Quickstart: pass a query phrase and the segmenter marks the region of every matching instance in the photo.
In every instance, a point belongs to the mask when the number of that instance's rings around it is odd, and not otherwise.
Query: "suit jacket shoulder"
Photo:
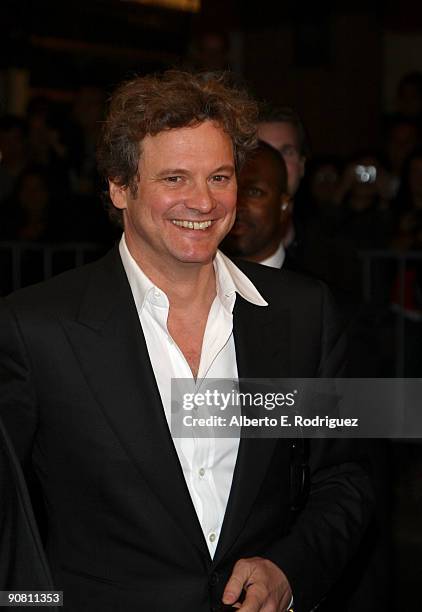
[[[60,313],[72,316],[77,315],[77,309],[87,292],[95,292],[97,302],[107,304],[120,290],[128,287],[128,285],[117,247],[99,260],[61,274],[41,283],[30,286],[15,292],[5,298],[6,303],[12,308],[28,315],[37,313],[46,316]]]
[[[236,261],[236,265],[245,273],[268,303],[268,308],[257,308],[243,300],[237,300],[235,310],[248,328],[249,344],[261,345],[259,337],[265,336],[268,342],[262,349],[261,357],[258,361],[263,364],[259,376],[285,376],[309,378],[317,376],[324,377],[334,377],[344,373],[346,360],[346,323],[337,306],[327,286],[319,280],[288,270],[272,268],[249,262]],[[278,360],[284,360],[285,365],[279,373],[274,369],[275,361],[264,357],[280,339],[284,349]],[[265,333],[265,327],[270,328],[269,333]]]
[[[271,267],[256,263],[239,260],[235,260],[235,264],[247,275],[258,288],[262,286],[262,290],[275,297],[280,296],[280,292],[286,290],[286,295],[290,295],[294,297],[299,297],[306,294],[319,293],[325,289],[325,284],[317,279],[308,276],[285,268],[280,269]]]

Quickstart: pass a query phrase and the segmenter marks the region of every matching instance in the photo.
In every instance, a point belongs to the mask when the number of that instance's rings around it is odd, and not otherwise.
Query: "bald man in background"
[[[289,259],[296,259],[298,249],[300,249],[300,239],[298,235],[297,219],[293,219],[293,206],[295,197],[305,173],[306,162],[310,155],[309,139],[303,122],[295,110],[286,106],[273,106],[266,104],[261,107],[258,128],[258,137],[279,151],[283,157],[286,165],[288,178],[288,193],[291,199],[292,209],[288,225],[286,226],[283,238],[283,244],[288,251]]]
[[[296,271],[311,273],[304,260],[297,253],[286,260],[286,240],[294,234],[292,217],[293,197],[297,191],[304,173],[306,157],[305,134],[302,123],[287,121],[287,115],[273,114],[274,121],[262,122],[259,126],[259,136],[271,143],[259,141],[256,149],[242,169],[238,178],[238,189],[236,222],[221,246],[227,255],[277,268],[292,268]],[[378,612],[389,610],[392,598],[389,599],[387,586],[390,582],[390,571],[391,545],[389,535],[389,503],[386,476],[387,450],[382,442],[372,440],[370,456],[371,472],[378,503],[377,516],[366,534],[365,539],[356,556],[324,605],[324,612],[336,612],[341,604],[343,612]],[[351,371],[362,366],[362,350],[368,350],[367,347],[356,346],[356,322],[350,325],[349,336]],[[347,320],[355,318],[354,310],[350,311],[336,291],[337,302],[342,302],[341,314]],[[275,120],[282,117],[286,116],[286,121]]]

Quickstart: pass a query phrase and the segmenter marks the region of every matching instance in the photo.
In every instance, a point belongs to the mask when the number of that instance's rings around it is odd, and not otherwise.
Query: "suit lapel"
[[[289,318],[287,310],[277,310],[270,306],[256,306],[237,295],[234,311],[234,334],[236,349],[236,354],[239,378],[279,378],[288,376],[290,370],[289,353]]]
[[[167,424],[161,400],[134,302],[117,249],[103,260],[103,266],[98,266],[96,275],[89,287],[76,321],[64,322],[67,333],[87,381],[107,420],[122,445],[153,493],[158,497],[166,511],[171,514],[178,528],[182,529],[189,540],[198,548],[202,555],[210,556],[192,503],[178,458]]]
[[[239,378],[280,378],[289,376],[289,329],[287,312],[275,311],[271,306],[265,307],[255,306],[237,295],[234,313],[234,335]],[[241,438],[233,479],[232,486],[217,550],[213,563],[217,563],[227,554],[241,532],[251,510],[270,462],[278,440],[274,438],[261,439],[253,438]]]
[[[164,509],[173,517],[175,524],[197,548],[202,560],[209,559],[209,552],[183,474],[167,423],[132,294],[116,248],[97,266],[95,275],[88,288],[76,320],[62,322],[87,381],[107,420],[122,445],[153,493],[161,502]],[[238,295],[234,311],[234,334],[239,378],[289,377],[289,330],[287,313],[267,307],[254,306]],[[231,490],[214,562],[219,562],[235,543],[252,508],[277,443],[276,439],[250,439],[241,439]]]

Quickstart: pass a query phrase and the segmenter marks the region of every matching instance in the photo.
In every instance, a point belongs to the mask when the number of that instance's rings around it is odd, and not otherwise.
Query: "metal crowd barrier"
[[[400,378],[406,376],[405,367],[405,326],[406,320],[405,297],[405,276],[409,263],[414,262],[422,262],[422,251],[408,251],[366,250],[359,252],[359,256],[362,260],[363,267],[362,276],[362,294],[365,302],[371,302],[374,298],[373,284],[374,276],[373,271],[374,263],[383,262],[395,264],[395,266],[398,290],[397,295],[398,300],[396,304],[395,315],[395,347],[396,351],[395,366],[395,375]]]
[[[77,267],[95,259],[102,255],[106,249],[103,245],[92,243],[73,242],[58,244],[51,244],[16,241],[0,242],[0,293],[4,295],[33,282],[34,278],[28,278],[28,269],[35,273],[35,282],[45,280],[56,274],[71,268]],[[362,263],[362,293],[364,300],[369,303],[374,300],[374,286],[376,282],[374,271],[374,264],[382,262],[395,265],[395,275],[398,280],[398,300],[395,321],[395,375],[402,378],[405,374],[405,273],[410,262],[422,262],[422,251],[409,251],[405,252],[381,250],[366,250],[359,253]]]
[[[2,295],[17,290],[28,284],[25,273],[32,268],[32,275],[38,281],[46,280],[56,274],[92,261],[104,253],[104,246],[94,243],[70,243],[53,244],[17,241],[0,242],[0,288]]]

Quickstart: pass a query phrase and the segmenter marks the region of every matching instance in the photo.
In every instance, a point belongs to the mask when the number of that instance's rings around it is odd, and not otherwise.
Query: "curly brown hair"
[[[247,153],[256,146],[256,127],[258,112],[257,105],[246,92],[230,84],[228,75],[223,73],[192,73],[175,70],[170,70],[158,75],[152,75],[136,78],[119,86],[111,98],[108,113],[104,123],[97,151],[98,169],[104,178],[113,182],[120,186],[129,188],[134,197],[137,191],[139,158],[142,152],[142,140],[147,135],[155,135],[165,130],[197,125],[207,120],[216,121],[232,140],[236,167],[237,171],[241,166]],[[122,227],[122,211],[113,206],[108,196],[106,202],[110,218]]]

